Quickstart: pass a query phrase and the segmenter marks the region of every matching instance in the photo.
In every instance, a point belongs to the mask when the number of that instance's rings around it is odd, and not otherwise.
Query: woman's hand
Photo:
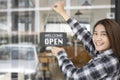
[[[64,8],[64,2],[63,1],[60,1],[56,2],[56,3],[52,5],[52,9],[60,15],[66,20],[68,20],[70,18],[67,14]]]
[[[52,7],[54,11],[61,15],[63,13],[65,13],[64,6],[64,2],[60,1],[56,2],[55,5],[54,3]]]
[[[53,46],[51,50],[53,55],[55,56],[59,53],[57,52],[64,51],[65,51],[64,48],[54,47]]]

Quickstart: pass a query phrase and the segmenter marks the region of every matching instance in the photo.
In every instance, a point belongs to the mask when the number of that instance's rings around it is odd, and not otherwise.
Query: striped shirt
[[[120,68],[119,64],[120,65],[118,60],[114,55],[112,50],[110,49],[105,51],[101,53],[98,53],[95,49],[92,39],[92,35],[91,34],[85,27],[80,25],[81,24],[77,22],[77,20],[71,18],[66,22],[70,25],[75,37],[78,39],[88,52],[92,57],[92,58],[85,66],[78,68],[77,69],[69,59],[67,56],[66,52],[65,51],[61,51],[57,54],[56,58],[57,56],[59,66],[61,71],[62,71],[65,76],[66,80],[119,80],[120,73],[119,68]]]

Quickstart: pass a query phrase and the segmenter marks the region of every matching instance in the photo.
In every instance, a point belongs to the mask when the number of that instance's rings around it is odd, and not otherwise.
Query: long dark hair
[[[108,35],[109,41],[110,39],[111,47],[114,53],[119,60],[120,62],[120,25],[118,23],[111,19],[103,19],[99,21],[94,25],[93,32],[95,28],[95,27],[100,24],[104,26]]]

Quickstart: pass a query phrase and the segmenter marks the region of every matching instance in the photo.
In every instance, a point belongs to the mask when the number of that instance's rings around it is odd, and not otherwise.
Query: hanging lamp
[[[90,6],[91,5],[88,0],[85,0],[83,4],[81,5],[84,6]]]
[[[74,14],[77,15],[82,15],[84,13],[79,12],[81,11],[79,10]]]

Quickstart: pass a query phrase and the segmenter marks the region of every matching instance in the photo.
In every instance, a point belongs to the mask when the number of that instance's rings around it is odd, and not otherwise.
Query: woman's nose
[[[95,39],[98,40],[102,40],[102,35],[98,34],[100,35],[96,35]]]

